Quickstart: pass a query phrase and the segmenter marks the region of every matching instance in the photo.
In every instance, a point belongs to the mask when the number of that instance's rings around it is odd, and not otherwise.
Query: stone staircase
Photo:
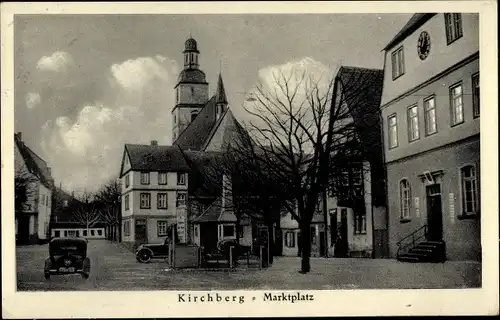
[[[398,254],[397,259],[398,261],[407,262],[443,262],[446,260],[445,245],[445,241],[431,241],[425,240],[412,247],[405,253]]]

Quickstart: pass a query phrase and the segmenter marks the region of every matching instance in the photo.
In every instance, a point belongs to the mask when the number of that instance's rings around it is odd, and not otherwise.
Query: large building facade
[[[387,167],[387,188],[389,212],[389,247],[391,256],[396,257],[404,244],[406,236],[443,244],[445,249],[445,258],[449,260],[477,260],[481,259],[480,224],[480,118],[479,95],[479,15],[470,13],[441,13],[437,14],[415,14],[405,26],[385,48],[385,70],[381,109],[383,124],[384,154]]]

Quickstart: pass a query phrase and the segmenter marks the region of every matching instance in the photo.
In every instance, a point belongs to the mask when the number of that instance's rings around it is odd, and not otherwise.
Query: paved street
[[[90,240],[88,253],[92,264],[90,278],[84,281],[79,275],[53,276],[47,281],[43,276],[44,260],[48,253],[48,245],[17,247],[17,277],[18,289],[22,291],[42,290],[157,290],[192,289],[204,290],[221,289],[339,289],[388,288],[452,288],[477,287],[480,283],[480,264],[475,262],[447,262],[443,264],[419,264],[401,263],[394,260],[348,259],[334,259],[312,258],[312,271],[306,275],[297,273],[301,261],[297,258],[279,257],[271,269],[263,270],[210,271],[194,270],[170,270],[163,259],[147,264],[138,263],[132,253],[116,244],[109,243],[105,240]]]

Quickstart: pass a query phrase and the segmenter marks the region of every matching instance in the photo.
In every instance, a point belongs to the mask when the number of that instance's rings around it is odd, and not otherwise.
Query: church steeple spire
[[[228,104],[224,87],[222,77],[220,72],[219,74],[217,86],[215,97],[216,111],[216,118],[219,119],[226,109]]]
[[[216,95],[216,104],[228,104],[226,96],[223,82],[222,77],[220,72],[219,74],[217,86]]]

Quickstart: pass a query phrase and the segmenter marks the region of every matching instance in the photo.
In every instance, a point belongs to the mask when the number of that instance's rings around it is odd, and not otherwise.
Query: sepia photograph
[[[438,297],[449,292],[484,293],[487,272],[498,272],[498,249],[490,227],[487,244],[484,228],[498,224],[498,210],[484,207],[497,203],[498,194],[486,191],[484,153],[492,144],[484,145],[485,122],[497,135],[497,93],[490,83],[489,103],[479,85],[490,81],[483,72],[497,67],[484,65],[482,47],[482,8],[459,10],[448,7],[400,12],[243,12],[235,4],[235,12],[188,12],[194,4],[174,14],[167,9],[175,4],[164,3],[158,13],[153,5],[148,12],[114,13],[94,6],[95,12],[64,11],[36,13],[10,14],[10,48],[5,49],[2,34],[2,68],[9,49],[9,91],[10,120],[2,108],[2,128],[8,121],[10,128],[2,131],[2,181],[12,189],[7,210],[2,203],[2,231],[10,229],[8,237],[2,232],[2,249],[12,243],[11,255],[6,258],[13,267],[11,294],[75,294],[104,292],[157,293],[172,307],[195,308],[200,316],[208,303],[212,308],[245,305],[247,309],[292,303],[295,308],[321,302],[326,310],[329,302],[322,294],[373,290],[368,297],[387,289],[420,292],[424,289],[444,289]],[[498,303],[490,299],[481,313],[498,314]],[[444,308],[432,300],[425,300],[429,307]],[[418,314],[407,301],[405,312]],[[497,166],[495,150],[488,166]],[[498,274],[491,279],[490,286],[498,286]]]

